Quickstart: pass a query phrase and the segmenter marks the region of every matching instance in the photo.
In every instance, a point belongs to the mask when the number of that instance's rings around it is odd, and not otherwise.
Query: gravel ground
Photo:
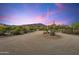
[[[77,35],[72,35],[61,33],[56,33],[56,36],[49,36],[49,34],[43,34],[43,31],[38,31],[34,32],[22,35],[12,36],[8,37],[4,37],[0,38],[0,54],[5,54],[9,55],[7,54],[12,55],[22,54],[31,55],[78,55],[79,53],[79,36]]]

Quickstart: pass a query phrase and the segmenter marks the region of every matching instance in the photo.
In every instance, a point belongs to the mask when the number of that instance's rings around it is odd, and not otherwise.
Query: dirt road
[[[62,33],[56,33],[56,36],[50,36],[47,34],[43,34],[43,31],[37,31],[35,32],[22,35],[12,36],[10,37],[6,37],[0,38],[0,54],[27,54],[36,55],[39,54],[44,55],[48,54],[46,55],[51,54],[60,55],[63,54],[61,55],[65,54],[69,54],[67,55],[72,54],[79,54],[79,36],[75,35],[70,35]]]

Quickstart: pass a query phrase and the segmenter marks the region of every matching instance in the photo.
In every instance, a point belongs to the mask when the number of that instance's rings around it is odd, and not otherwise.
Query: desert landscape
[[[79,13],[79,4],[77,3],[0,3],[0,55],[31,55],[79,55],[79,15],[78,17]]]

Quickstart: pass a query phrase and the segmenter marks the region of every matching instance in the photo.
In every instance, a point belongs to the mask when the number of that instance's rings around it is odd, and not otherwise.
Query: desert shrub
[[[36,29],[34,26],[30,26],[29,28],[29,32],[33,32],[37,30]]]
[[[63,31],[64,33],[73,34],[79,34],[79,22],[75,23],[74,23],[69,27],[70,26],[65,27],[65,30]]]
[[[24,31],[24,33],[29,33],[30,31],[30,27],[28,26],[24,26],[23,28],[22,26],[22,31]]]
[[[73,34],[78,34],[79,36],[79,30],[78,29],[74,29],[76,30],[73,30]]]
[[[5,31],[6,33],[6,28],[8,27],[1,25],[0,26],[0,35],[4,35]]]
[[[14,36],[15,35],[23,34],[22,28],[17,26],[13,28],[12,27],[11,32]]]
[[[71,34],[73,33],[73,30],[69,29],[66,29],[62,32],[66,33]]]

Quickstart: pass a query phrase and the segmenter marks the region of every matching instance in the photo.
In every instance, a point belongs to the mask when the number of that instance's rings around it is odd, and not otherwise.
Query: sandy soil
[[[79,36],[77,35],[72,35],[61,33],[56,33],[56,36],[50,36],[47,34],[43,34],[43,31],[37,31],[35,32],[22,35],[12,36],[8,37],[4,37],[0,38],[0,54],[26,54],[30,55],[28,54],[35,55],[39,55],[37,54],[42,55],[48,55],[52,54],[57,55],[65,55],[63,54],[68,55],[75,54],[79,54]]]

